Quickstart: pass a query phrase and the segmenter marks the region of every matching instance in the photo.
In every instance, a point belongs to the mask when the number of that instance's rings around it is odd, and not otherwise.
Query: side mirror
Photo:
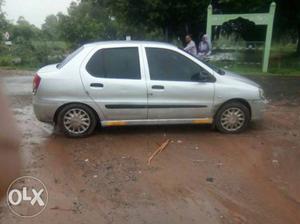
[[[208,82],[212,83],[216,81],[216,78],[212,75],[210,74],[206,71],[200,71],[200,72],[194,75],[193,74],[192,81],[203,82]]]

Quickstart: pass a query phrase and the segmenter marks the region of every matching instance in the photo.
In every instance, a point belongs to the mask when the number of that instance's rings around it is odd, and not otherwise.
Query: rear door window
[[[89,61],[86,67],[86,69],[92,76],[101,78],[120,79],[141,79],[140,65],[138,47],[127,47],[125,48],[116,48],[102,49],[96,52]]]

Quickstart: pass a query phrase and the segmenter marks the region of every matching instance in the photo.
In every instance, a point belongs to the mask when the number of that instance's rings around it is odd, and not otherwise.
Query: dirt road
[[[239,135],[225,135],[211,131],[209,127],[201,126],[165,126],[108,128],[99,131],[90,138],[74,140],[54,134],[51,126],[40,123],[34,117],[31,104],[31,73],[2,72],[0,78],[4,83],[6,93],[11,101],[11,106],[23,135],[21,151],[23,162],[22,175],[30,175],[40,178],[46,185],[49,192],[49,202],[45,211],[37,217],[32,219],[19,218],[11,213],[3,201],[0,207],[0,223],[11,224],[45,224],[72,223],[76,224],[123,223],[137,224],[144,223],[203,223],[208,224],[213,223],[296,224],[300,222],[300,78],[255,78],[258,82],[262,83],[271,102],[263,122],[258,124],[252,124],[248,131]],[[149,167],[146,160],[156,148],[168,138],[172,141],[163,152],[154,159]]]

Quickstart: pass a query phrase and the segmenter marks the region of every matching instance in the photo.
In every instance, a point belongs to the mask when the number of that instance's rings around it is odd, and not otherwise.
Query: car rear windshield
[[[56,68],[57,67],[59,69],[61,69],[63,67],[77,55],[85,48],[83,47],[81,47],[79,48],[65,58],[61,63],[57,64]]]

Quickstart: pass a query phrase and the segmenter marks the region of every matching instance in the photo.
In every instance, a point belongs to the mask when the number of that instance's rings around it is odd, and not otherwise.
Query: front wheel
[[[233,134],[235,133],[239,133],[243,131],[248,127],[250,120],[250,112],[248,108],[244,105],[240,103],[236,102],[230,102],[232,103],[225,104],[218,112],[216,116],[216,126],[219,131],[225,133]]]
[[[95,113],[91,110],[88,106],[79,104],[71,104],[66,106],[59,112],[58,117],[58,125],[60,129],[66,136],[75,138],[86,137],[92,134],[97,124],[97,121]]]

